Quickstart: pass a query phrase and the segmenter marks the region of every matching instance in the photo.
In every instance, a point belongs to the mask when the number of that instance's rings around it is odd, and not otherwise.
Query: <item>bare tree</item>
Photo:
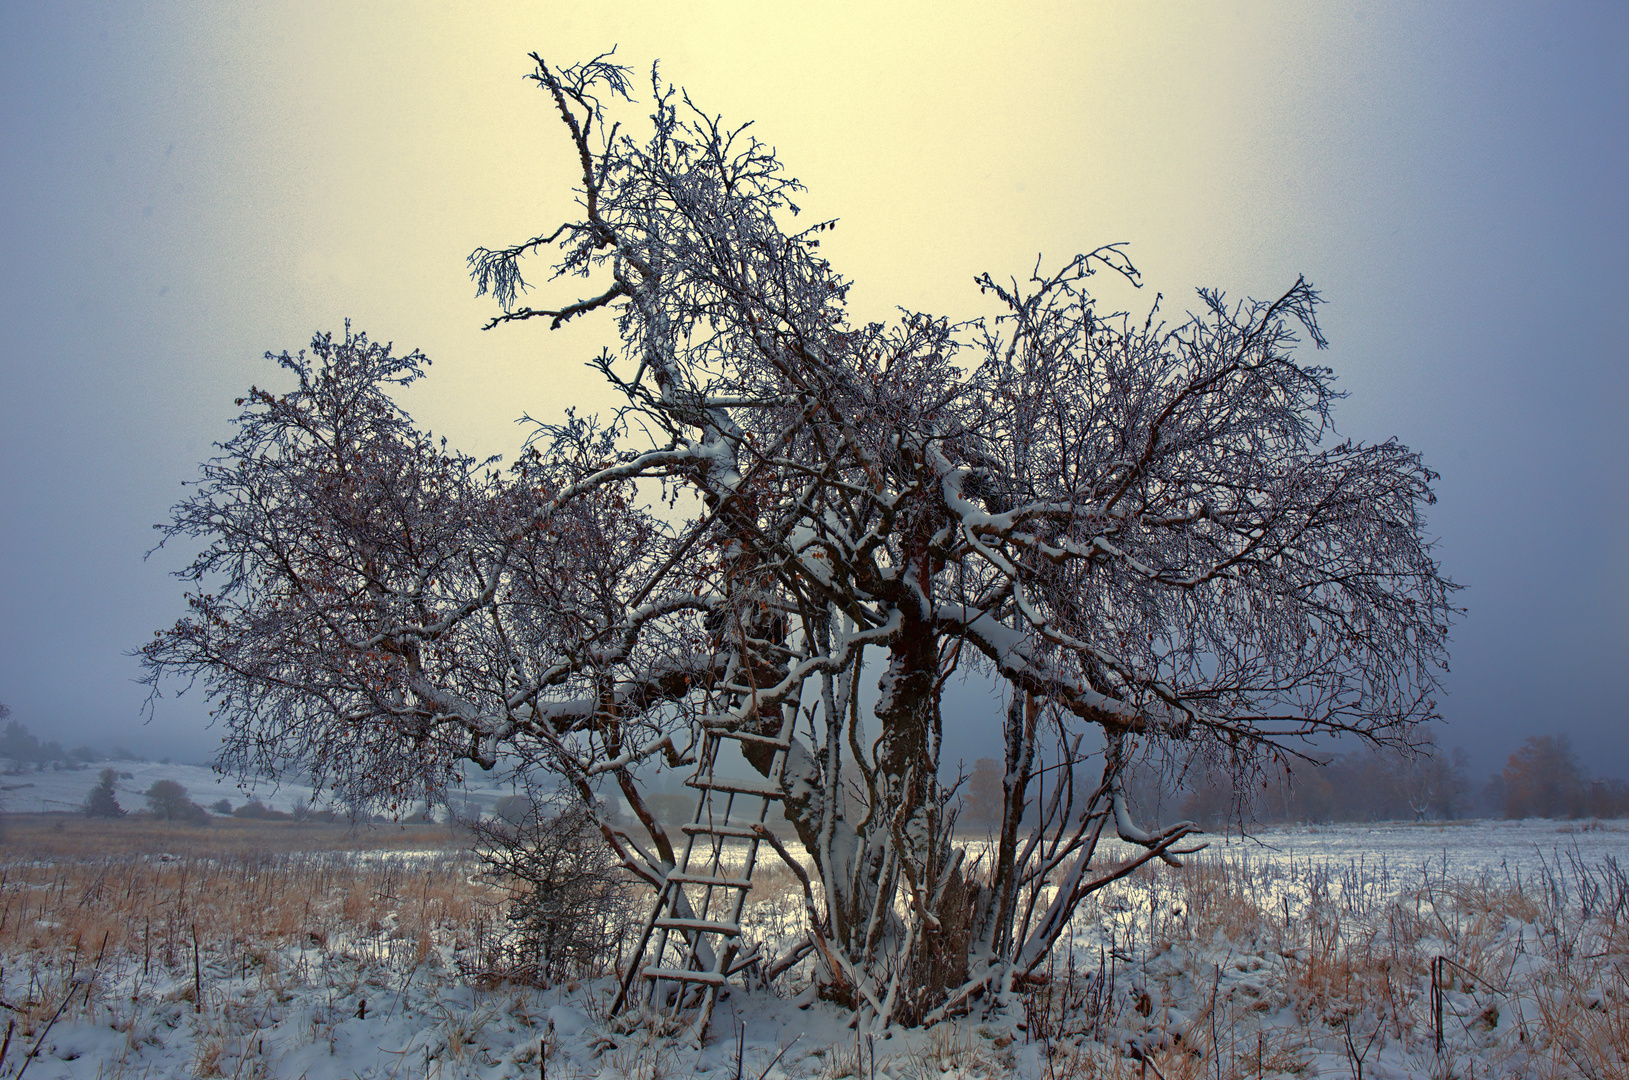
[[[1426,739],[1418,748],[1403,753],[1395,763],[1395,786],[1417,821],[1432,813],[1451,818],[1468,784],[1465,774],[1469,755],[1457,747],[1452,755],[1448,755],[1432,741]]]
[[[562,121],[579,163],[579,217],[522,243],[471,255],[474,280],[502,306],[491,324],[609,315],[621,342],[595,362],[627,402],[608,423],[576,418],[545,428],[508,474],[483,469],[418,433],[384,391],[420,376],[422,357],[395,358],[360,335],[279,360],[301,384],[288,396],[255,391],[232,439],[165,531],[208,543],[190,571],[195,611],[145,650],[154,680],[169,669],[205,680],[228,726],[228,765],[274,767],[297,761],[357,799],[437,791],[454,757],[553,770],[593,806],[593,783],[613,779],[639,822],[632,831],[600,816],[598,828],[628,869],[658,887],[675,866],[673,837],[642,797],[637,765],[679,766],[702,725],[768,735],[793,727],[784,806],[816,876],[810,935],[820,992],[882,1022],[925,1023],[1023,990],[1086,895],[1154,858],[1174,862],[1191,823],[1145,832],[1128,813],[1119,775],[1136,744],[1199,756],[1243,776],[1329,732],[1402,746],[1431,715],[1452,608],[1422,528],[1432,475],[1406,447],[1335,441],[1332,373],[1294,358],[1297,326],[1321,347],[1314,290],[1301,280],[1272,302],[1234,302],[1202,290],[1198,312],[1171,323],[1100,313],[1086,285],[1100,270],[1138,280],[1118,244],[1014,280],[977,279],[1005,313],[981,324],[906,313],[893,325],[848,323],[844,282],[818,250],[829,221],[787,232],[800,189],[769,148],[652,74],[652,128],[637,139],[612,122],[607,107],[632,93],[627,71],[604,58],[556,69],[536,56],[534,80]],[[972,853],[952,842],[952,785],[940,779],[942,686],[964,665],[1005,683],[999,830],[992,850]],[[554,278],[588,278],[588,298],[551,307],[522,306],[524,261],[555,250]],[[1141,848],[1136,858],[1105,863],[1096,856],[1105,829]],[[862,718],[861,681],[880,674],[881,700]],[[772,752],[745,744],[747,761],[767,775]]]
[[[1587,783],[1567,736],[1530,736],[1510,757],[1502,771],[1505,816],[1509,818],[1543,817],[1552,818],[1579,816]]]

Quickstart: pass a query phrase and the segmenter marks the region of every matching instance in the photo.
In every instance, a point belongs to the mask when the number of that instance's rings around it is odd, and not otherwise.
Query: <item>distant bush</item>
[[[231,812],[234,817],[242,819],[261,820],[290,820],[293,816],[286,812],[268,808],[259,799],[252,799]]]
[[[535,814],[534,802],[525,795],[505,795],[497,799],[494,810],[495,815],[504,822],[516,826],[521,825]]]
[[[185,787],[175,780],[162,779],[153,783],[145,794],[150,810],[155,818],[161,820],[194,824],[208,824],[210,820],[209,812],[191,800]]]
[[[233,814],[233,808],[229,799],[223,797],[210,805],[209,809],[218,814],[225,816]]]
[[[645,796],[646,807],[663,822],[672,825],[691,820],[696,808],[696,795],[692,793],[670,791],[653,793]]]
[[[412,813],[398,819],[401,824],[435,824],[435,818],[431,807],[426,803]]]
[[[339,821],[339,815],[331,809],[317,809],[311,800],[305,799],[299,799],[292,804],[289,816],[297,823],[314,823],[331,824]]]
[[[1629,818],[1629,784],[1622,780],[1610,779],[1590,780],[1581,794],[1579,817],[1606,818]]]

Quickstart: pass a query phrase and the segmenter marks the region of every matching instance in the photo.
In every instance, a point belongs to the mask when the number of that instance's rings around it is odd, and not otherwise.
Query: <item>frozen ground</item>
[[[736,988],[719,1007],[708,1044],[695,1049],[606,1019],[607,978],[543,988],[491,986],[460,973],[497,923],[479,895],[453,896],[473,868],[454,859],[316,857],[245,866],[127,867],[123,886],[113,864],[2,879],[0,996],[16,1026],[0,1076],[84,1078],[197,1076],[318,1078],[591,1077],[907,1078],[1139,1076],[1131,1050],[1147,1054],[1164,1077],[1629,1076],[1629,1062],[1590,1056],[1589,1039],[1629,1051],[1629,910],[1606,917],[1614,893],[1598,888],[1586,902],[1577,869],[1629,864],[1629,829],[1529,822],[1265,830],[1251,841],[1219,843],[1187,871],[1140,876],[1080,912],[1073,956],[1059,955],[1051,988],[1006,1014],[976,1015],[926,1031],[858,1033],[827,1006],[794,1007],[795,976],[772,990]],[[766,882],[751,924],[771,946],[801,930],[796,902]],[[1443,1054],[1436,1052],[1426,963],[1439,955],[1478,973],[1448,978]],[[145,906],[124,904],[120,891],[151,891]],[[119,924],[91,917],[102,906]]]

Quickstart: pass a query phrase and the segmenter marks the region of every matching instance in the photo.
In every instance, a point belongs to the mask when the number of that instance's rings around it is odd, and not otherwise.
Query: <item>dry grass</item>
[[[14,817],[0,871],[0,990],[16,1026],[13,1051],[41,1036],[54,1017],[108,1023],[125,1033],[133,1051],[158,1012],[191,1013],[199,1034],[191,1069],[195,1076],[260,1076],[263,1062],[246,1046],[264,1011],[289,999],[289,988],[345,970],[353,992],[385,998],[358,981],[404,975],[473,949],[494,931],[496,891],[479,881],[467,856],[433,852],[445,844],[446,829],[376,835],[369,851],[310,850],[335,842],[343,830],[328,826],[303,827],[304,850],[254,851],[269,834],[274,845],[297,846],[283,823],[251,823],[217,830],[118,822],[88,830],[83,822],[31,822],[21,828]],[[388,857],[392,846],[433,851],[407,859]],[[101,830],[101,855],[90,854]]]
[[[423,952],[425,939],[450,932],[461,940],[492,921],[492,913],[484,904],[497,894],[470,881],[471,867],[457,854],[416,859],[410,872],[401,861],[327,852],[259,855],[255,857],[109,854],[95,859],[46,859],[36,852],[12,853],[0,866],[0,953],[89,958],[104,952],[122,952],[172,966],[191,953],[194,933],[205,958],[252,957],[293,940],[313,945],[339,943],[377,955],[402,946]]]
[[[90,819],[78,814],[0,814],[0,833],[7,858],[67,859],[96,858],[106,855],[154,855],[163,853],[197,857],[252,857],[300,852],[339,851],[461,851],[468,847],[467,834],[460,828],[437,825],[378,824],[358,826],[313,822],[272,821],[215,816],[207,827],[145,819]]]
[[[1529,877],[1451,879],[1427,873],[1412,888],[1371,881],[1349,870],[1197,861],[1182,870],[1135,880],[1089,905],[1085,919],[1118,916],[1123,967],[1080,972],[1055,963],[1050,983],[1030,998],[1029,1038],[1044,1041],[1054,1076],[1113,1076],[1137,1045],[1165,1078],[1301,1075],[1320,1056],[1325,1067],[1373,1075],[1383,1052],[1425,1075],[1453,1078],[1486,1071],[1540,1077],[1626,1078],[1629,1074],[1629,877],[1612,859],[1594,866],[1565,856]],[[1443,961],[1443,1052],[1438,1055],[1431,985],[1434,959]],[[1161,989],[1165,1003],[1179,996],[1189,1011],[1180,1021],[1161,1026]]]
[[[1536,876],[1447,877],[1439,872],[1400,882],[1384,862],[1376,867],[1196,859],[1183,868],[1139,876],[1088,901],[1077,917],[1083,924],[1116,927],[1108,949],[1085,952],[1062,942],[1041,986],[1027,996],[1024,1039],[1041,1044],[1052,1077],[1141,1076],[1134,1046],[1167,1078],[1297,1076],[1314,1068],[1374,1076],[1384,1054],[1425,1076],[1456,1077],[1490,1068],[1542,1077],[1629,1077],[1629,881],[1616,865],[1549,864]],[[747,910],[748,932],[787,941],[803,924],[801,894],[794,880],[772,860],[764,862]],[[963,1040],[948,1032],[903,1067],[906,1075],[988,1071],[989,1044]],[[1437,957],[1448,957],[1443,1055],[1436,1055],[1430,972]],[[856,1075],[856,1048],[833,1047],[824,1075]],[[1185,1015],[1163,1019],[1160,1007],[1181,1001]]]

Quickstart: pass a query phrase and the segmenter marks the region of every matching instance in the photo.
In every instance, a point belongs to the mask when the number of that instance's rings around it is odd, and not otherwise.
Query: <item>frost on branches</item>
[[[846,286],[818,250],[829,221],[789,232],[799,186],[748,129],[727,127],[653,74],[653,124],[637,137],[609,120],[608,107],[629,94],[628,72],[604,59],[553,69],[536,56],[535,79],[576,150],[579,218],[518,245],[471,255],[474,281],[502,307],[491,323],[606,318],[620,341],[595,363],[627,400],[617,418],[549,426],[507,472],[450,451],[415,428],[386,392],[419,377],[425,361],[351,334],[278,359],[299,381],[288,395],[252,391],[230,440],[165,531],[206,545],[190,571],[192,613],[146,647],[150,675],[202,678],[227,729],[226,765],[243,769],[311,768],[350,800],[405,801],[438,792],[458,759],[553,771],[592,804],[595,784],[615,781],[639,824],[598,826],[629,870],[654,886],[673,868],[675,827],[650,811],[637,777],[684,766],[703,722],[773,734],[796,713],[785,810],[814,869],[810,940],[820,992],[886,1022],[927,1022],[1022,990],[1085,895],[1155,857],[1173,863],[1191,824],[1146,833],[1131,820],[1117,778],[1134,746],[1202,756],[1245,775],[1319,734],[1341,732],[1402,746],[1432,713],[1452,607],[1421,521],[1434,475],[1405,446],[1334,443],[1332,373],[1295,360],[1296,326],[1321,347],[1314,290],[1301,280],[1273,302],[1235,302],[1202,290],[1199,311],[1174,324],[1099,314],[1086,285],[1095,272],[1137,276],[1117,245],[1018,280],[977,279],[1006,312],[993,321],[958,324],[921,313],[858,327],[845,319]],[[953,842],[954,793],[941,770],[941,691],[957,668],[976,668],[1006,683],[1005,766],[997,843],[977,859]],[[585,297],[550,308],[522,306],[522,264],[553,252],[552,280],[583,279]],[[1141,846],[1137,859],[1109,865],[1092,858],[1104,830]],[[881,697],[862,719],[862,683],[880,676]]]

